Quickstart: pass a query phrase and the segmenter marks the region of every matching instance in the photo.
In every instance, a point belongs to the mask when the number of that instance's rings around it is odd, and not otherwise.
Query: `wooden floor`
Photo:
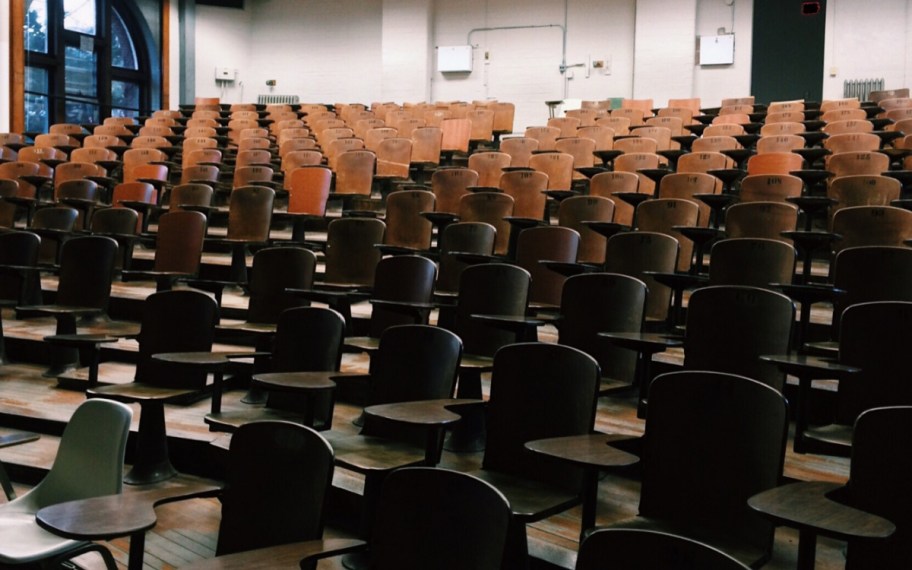
[[[213,555],[219,521],[219,502],[215,499],[197,499],[163,506],[158,509],[159,523],[146,537],[146,568],[172,568]],[[25,421],[65,422],[84,397],[81,393],[57,388],[55,379],[42,377],[43,367],[29,364],[0,365],[0,425],[15,427]],[[540,567],[573,568],[579,531],[579,510],[575,509],[529,526],[531,555],[550,564],[536,563]],[[618,475],[608,475],[600,482],[598,522],[604,524],[636,515],[639,487],[637,481]],[[205,446],[219,435],[208,431],[202,419],[209,407],[209,400],[202,400],[190,406],[166,406],[169,437]],[[790,441],[785,467],[785,477],[802,480],[845,481],[848,471],[848,460],[821,456],[792,454]],[[636,418],[634,400],[629,397],[602,398],[598,407],[596,430],[604,432],[641,435],[644,423]],[[54,435],[45,434],[38,441],[0,450],[0,459],[10,465],[14,475],[24,467],[47,469],[52,463],[58,440]],[[53,332],[53,320],[16,321],[6,312],[3,323],[7,337],[36,340]],[[778,529],[774,558],[765,568],[794,569],[797,551],[797,534],[787,529]],[[821,539],[818,544],[818,568],[843,568],[842,543]],[[359,412],[359,408],[339,402],[332,429],[355,434],[357,429],[350,422]],[[359,493],[362,482],[359,476],[337,468],[333,485],[341,493]],[[480,465],[481,454],[456,454],[445,451],[441,465],[464,469]],[[344,370],[366,371],[367,359],[362,355],[346,354],[343,363]],[[103,376],[129,382],[131,367],[107,365]],[[141,298],[151,292],[147,287],[118,285],[114,294]],[[125,566],[128,543],[123,538],[109,544],[119,562]],[[224,410],[242,409],[241,391],[231,391],[224,398]],[[245,307],[246,299],[231,292],[225,299],[226,306]],[[659,357],[665,364],[680,364],[681,352],[670,352]],[[98,328],[124,330],[137,325],[117,322],[99,324]],[[87,567],[100,569],[100,560],[89,555],[79,562]],[[324,561],[319,568],[342,568],[338,561]],[[541,340],[554,341],[554,330],[544,329]],[[128,340],[118,347],[124,351],[135,350]],[[331,527],[326,533],[337,536],[346,534]],[[370,309],[365,305],[354,310],[363,315]],[[132,429],[136,431],[139,409],[135,406],[136,413]],[[828,316],[821,314],[814,317],[824,321]]]

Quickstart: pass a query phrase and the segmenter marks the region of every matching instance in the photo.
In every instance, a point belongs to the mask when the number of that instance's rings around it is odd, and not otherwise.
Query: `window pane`
[[[134,110],[138,110],[140,106],[140,85],[134,82],[120,81],[114,80],[112,83],[112,106],[122,108]]]
[[[47,53],[48,49],[48,45],[47,34],[48,30],[47,21],[47,0],[29,0],[26,9],[25,36],[25,49],[38,52]]]
[[[25,132],[47,132],[49,127],[48,121],[49,101],[47,96],[25,93]]]
[[[64,0],[64,29],[95,36],[96,32],[96,9],[95,0]]]
[[[99,108],[97,104],[86,102],[70,100],[65,101],[66,116],[64,122],[80,124],[96,124],[100,122],[99,117]]]
[[[65,46],[65,76],[66,86],[65,93],[69,95],[77,95],[87,97],[97,97],[97,68],[95,52],[84,50],[77,46]]]
[[[44,94],[49,94],[48,75],[48,70],[41,68],[27,66],[25,69],[25,90],[28,92]]]
[[[128,31],[126,26],[117,11],[113,10],[111,37],[112,53],[112,65],[116,67],[138,70],[138,61],[132,39]]]

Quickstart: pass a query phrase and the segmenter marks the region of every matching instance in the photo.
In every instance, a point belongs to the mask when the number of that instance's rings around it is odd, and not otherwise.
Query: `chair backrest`
[[[384,239],[385,244],[410,248],[420,250],[426,250],[430,248],[433,229],[431,222],[420,213],[434,211],[435,197],[433,193],[425,190],[400,190],[391,193],[387,196],[386,211],[386,219],[387,229]]]
[[[563,152],[551,152],[549,153],[535,154],[530,159],[529,166],[536,171],[547,175],[547,189],[558,190],[569,190],[571,186],[574,163],[574,156]],[[591,139],[578,139],[588,141]]]
[[[153,354],[172,352],[211,352],[214,336],[214,329],[218,319],[218,306],[212,297],[196,290],[174,290],[154,293],[144,301],[140,332],[137,338],[139,345],[135,381],[169,388],[202,389],[206,383],[206,373],[154,360]]]
[[[302,371],[324,371],[338,370],[340,366],[345,329],[345,319],[337,312],[327,308],[311,307],[288,308],[279,315],[272,353],[271,372]]]
[[[171,271],[193,275],[197,275],[200,264],[207,223],[206,218],[202,213],[188,210],[179,210],[166,213],[159,217],[154,267],[155,271]]]
[[[468,168],[477,172],[479,177],[477,183],[478,186],[499,187],[500,178],[503,173],[502,169],[510,166],[512,161],[511,155],[503,151],[499,152],[477,152],[469,156],[468,164]]]
[[[782,236],[782,232],[796,230],[798,220],[798,207],[785,202],[776,202],[756,201],[733,204],[726,210],[725,219],[726,235],[731,238],[756,238],[775,239],[791,245],[791,240]]]
[[[876,301],[912,301],[912,250],[904,246],[864,246],[848,248],[840,251],[834,259],[833,280],[835,288],[843,290],[845,294],[837,297],[833,305],[832,328],[831,332],[835,338],[839,334],[841,317],[844,310],[854,304]]]
[[[454,292],[458,290],[461,273],[469,264],[460,260],[457,256],[452,255],[452,252],[464,252],[484,254],[489,255],[493,254],[496,235],[496,230],[493,225],[481,222],[459,222],[447,226],[443,231],[441,242],[438,275],[435,289],[439,291]]]
[[[748,570],[749,567],[715,547],[683,536],[655,530],[627,528],[600,528],[587,535],[580,546],[575,570],[600,570],[607,561],[619,568],[625,568],[629,570],[643,570],[657,568],[671,568],[711,570]]]
[[[332,179],[332,173],[330,169],[317,166],[296,168],[290,172],[289,181],[287,185],[289,193],[288,202],[288,212],[311,214],[317,216],[324,216]]]
[[[112,280],[118,247],[116,241],[108,237],[98,236],[86,236],[69,239],[62,244],[60,254],[60,266],[56,304],[68,306],[92,307],[106,310],[110,296]]]
[[[715,242],[711,248],[710,285],[743,285],[767,288],[773,283],[791,283],[794,272],[796,255],[794,247],[779,240],[756,238],[731,238]]]
[[[327,231],[327,243],[325,253],[325,281],[333,283],[349,283],[368,286],[373,285],[376,266],[382,256],[375,245],[382,242],[386,224],[378,219],[350,217],[337,219],[330,222]]]
[[[471,315],[478,314],[523,316],[526,310],[531,279],[529,272],[517,266],[497,263],[471,265],[463,270],[460,280],[454,330],[464,341],[467,353],[491,356],[502,346],[516,342],[516,333],[492,327],[475,319]]]
[[[480,192],[467,195],[460,199],[459,217],[462,222],[478,222],[490,224],[496,228],[495,254],[506,254],[509,244],[510,224],[503,217],[513,215],[515,201],[513,197],[499,192]]]
[[[542,192],[548,188],[549,178],[547,174],[540,171],[523,170],[506,172],[500,178],[500,189],[507,195],[511,196],[514,200],[513,216],[537,219],[544,219],[547,196]]]
[[[579,233],[570,228],[558,226],[539,226],[523,230],[518,236],[516,252],[516,263],[529,272],[532,277],[532,283],[529,294],[529,302],[556,306],[560,305],[561,290],[566,277],[545,267],[540,261],[547,260],[572,263],[576,261],[580,240]]]
[[[849,481],[840,494],[840,499],[851,506],[886,518],[896,526],[896,532],[887,540],[869,541],[849,541],[846,557],[846,568],[871,568],[900,569],[912,555],[910,536],[912,529],[912,504],[908,490],[908,483],[912,468],[912,406],[893,406],[870,409],[860,414],[855,422],[852,445]]]
[[[690,370],[710,370],[747,376],[770,386],[781,392],[784,386],[784,375],[776,365],[759,360],[760,355],[788,353],[795,310],[792,301],[781,293],[755,287],[735,285],[721,285],[701,288],[692,293],[687,310],[687,330],[684,343],[685,360],[684,367]]]
[[[574,196],[561,201],[558,212],[558,222],[560,226],[571,228],[580,234],[580,243],[577,258],[579,262],[600,263],[604,261],[607,238],[591,229],[582,222],[589,221],[602,221],[609,222],[613,220],[615,205],[614,201],[608,198],[597,196]]]
[[[462,342],[457,335],[443,328],[425,325],[401,325],[391,327],[382,334],[377,352],[372,356],[370,366],[371,384],[369,400],[371,404],[379,404],[448,398],[452,397],[462,352]],[[360,434],[410,440],[423,445],[425,441],[424,430],[408,426],[398,426],[366,417]]]
[[[697,194],[713,194],[720,193],[722,188],[721,181],[712,175],[704,173],[675,173],[664,176],[659,184],[658,193],[658,198],[679,198],[689,200],[697,204],[699,211],[698,225],[705,227],[710,224],[711,210],[708,204],[694,197]]]
[[[232,436],[226,473],[226,490],[221,494],[222,511],[216,555],[220,555],[322,537],[327,494],[331,484],[334,466],[332,449],[326,440],[311,428],[289,422],[262,421],[242,425]]]
[[[631,276],[643,281],[648,287],[646,307],[646,317],[653,319],[665,319],[668,313],[671,297],[671,289],[659,283],[645,272],[674,272],[678,261],[679,251],[679,242],[674,238],[664,233],[637,231],[616,234],[609,239],[606,246],[605,271]]]
[[[508,501],[495,487],[471,475],[445,469],[410,467],[396,470],[385,479],[381,493],[371,541],[372,567],[378,570],[419,570],[430,568],[445,570],[471,569],[476,570],[498,570],[501,566],[511,513]]]
[[[173,187],[169,197],[169,204],[172,211],[180,210],[180,206],[186,205],[203,206],[210,206],[214,190],[211,185],[199,183],[183,183]]]
[[[906,239],[912,238],[912,211],[890,206],[855,206],[841,209],[833,216],[833,232],[843,237],[834,244],[834,250],[838,252],[845,248],[872,245],[895,246],[903,246]]]
[[[649,403],[642,456],[643,478],[639,511],[640,516],[690,529],[700,529],[707,536],[726,537],[754,550],[757,559],[741,561],[752,565],[769,556],[773,541],[774,524],[747,507],[747,498],[778,485],[782,474],[788,425],[787,406],[781,393],[759,382],[732,374],[696,370],[663,374],[654,379],[649,388]]]
[[[53,466],[44,479],[29,492],[9,504],[13,508],[24,512],[33,513],[46,506],[63,502],[120,493],[122,489],[123,469],[127,439],[132,417],[132,408],[120,403],[103,399],[90,399],[80,404],[64,429]]]
[[[442,168],[434,171],[431,177],[431,188],[435,198],[435,211],[458,214],[461,197],[472,193],[467,187],[479,185],[479,173],[471,168]]]
[[[592,431],[595,419],[596,395],[601,373],[595,359],[581,351],[567,346],[543,343],[520,343],[501,348],[494,357],[490,396],[487,409],[487,438],[482,467],[486,470],[505,473],[554,485],[569,491],[579,491],[582,474],[578,468],[529,453],[524,447],[525,442],[544,438],[586,434]]]
[[[741,188],[740,201],[745,202],[761,201],[784,202],[787,197],[801,196],[803,182],[796,176],[785,174],[755,174],[747,176],[741,180]]]
[[[380,260],[376,267],[372,298],[377,300],[401,302],[430,303],[432,297],[436,273],[436,265],[428,258],[415,255],[402,255],[388,257]],[[383,332],[391,326],[403,324],[427,324],[427,314],[420,318],[414,314],[384,307],[380,305],[374,305],[372,310],[369,335],[378,339]]]
[[[749,175],[756,174],[775,174],[784,175],[802,168],[803,164],[803,159],[800,155],[790,152],[770,152],[762,154],[757,154],[748,159],[747,164],[747,170]]]
[[[592,356],[598,361],[603,376],[633,382],[636,365],[636,353],[616,347],[598,337],[598,333],[606,331],[621,332],[640,332],[645,318],[647,291],[646,284],[633,277],[610,273],[591,273],[572,276],[564,283],[561,301],[561,321],[558,342],[581,350]]]
[[[537,139],[528,137],[511,137],[502,139],[499,151],[510,155],[511,159],[510,166],[517,167],[527,167],[533,152],[539,149],[539,142]]]
[[[879,175],[888,170],[890,159],[883,153],[871,151],[856,151],[852,152],[842,152],[830,155],[825,160],[826,169],[834,173],[834,177],[856,174],[860,174]]]
[[[25,231],[0,232],[0,265],[33,266],[37,264],[41,238],[36,234]],[[21,305],[32,304],[40,304],[41,293],[40,286],[40,276],[38,272],[30,274],[11,273],[0,278],[0,299],[7,300],[17,300]]]
[[[912,323],[909,319],[912,314],[912,301],[873,301],[854,304],[845,309],[840,320],[839,357],[840,363],[860,368],[860,372],[840,381],[835,420],[840,423],[851,425],[862,411],[880,406],[912,405],[912,385],[909,381],[901,356],[912,334]]]
[[[264,242],[268,240],[272,216],[275,191],[270,188],[259,186],[243,186],[233,190],[230,197],[227,235],[228,239],[237,239]]]
[[[371,191],[371,186],[376,163],[376,156],[373,152],[364,150],[350,150],[337,156],[335,169],[336,175],[335,192],[339,194],[357,194],[369,196]]]
[[[654,200],[647,200],[638,205],[636,221],[637,229],[641,231],[663,233],[672,237],[680,243],[680,252],[678,256],[677,267],[678,271],[688,271],[691,265],[693,249],[693,242],[682,234],[675,226],[699,226],[699,205],[692,200],[677,198],[661,198]]]
[[[137,233],[137,226],[139,222],[139,214],[134,210],[124,207],[119,207],[115,208],[107,208],[95,211],[91,218],[89,229],[92,234],[102,234],[133,235]]]
[[[308,305],[307,301],[296,296],[285,293],[285,288],[309,289],[313,286],[316,257],[310,250],[294,247],[273,247],[260,250],[254,255],[249,284],[249,298],[247,322],[275,324],[286,309]]]
[[[880,175],[861,174],[841,176],[831,180],[827,190],[827,195],[836,201],[830,208],[830,219],[840,210],[846,207],[859,206],[889,206],[892,201],[900,198],[901,184],[897,179]]]

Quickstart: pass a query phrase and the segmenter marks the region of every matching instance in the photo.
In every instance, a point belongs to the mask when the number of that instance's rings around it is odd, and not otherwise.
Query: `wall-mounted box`
[[[237,70],[232,68],[226,67],[217,67],[215,70],[215,77],[216,81],[220,81],[231,82],[235,81],[237,77]]]
[[[437,46],[437,70],[443,73],[471,73],[473,66],[473,50],[471,45],[462,45],[458,46]]]
[[[724,35],[706,36],[699,36],[699,65],[726,65],[734,63],[734,34],[722,34]]]

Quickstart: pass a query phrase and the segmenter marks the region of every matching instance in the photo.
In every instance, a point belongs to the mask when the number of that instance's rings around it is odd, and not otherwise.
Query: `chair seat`
[[[344,343],[345,347],[352,348],[365,352],[376,352],[379,348],[379,338],[367,337],[350,337],[345,339]]]
[[[469,473],[493,485],[508,499],[513,515],[523,522],[532,522],[543,519],[563,511],[580,503],[580,496],[555,487],[526,478],[517,477],[507,474],[492,471],[478,470]]]
[[[199,392],[199,390],[189,389],[158,387],[137,382],[126,384],[97,387],[86,392],[90,395],[103,397],[122,402],[128,403],[132,402],[155,401],[167,402],[174,399],[179,399]]]
[[[463,354],[460,363],[460,369],[475,369],[481,372],[485,371],[489,371],[493,369],[493,357],[470,354]]]
[[[35,513],[23,508],[22,512],[14,513],[7,510],[0,522],[0,563],[7,564],[21,564],[46,559],[71,550],[88,543],[84,541],[79,541],[63,538],[41,528],[35,524]]]
[[[612,528],[646,529],[676,534],[708,544],[732,556],[745,564],[753,567],[759,562],[766,560],[766,553],[763,548],[751,545],[734,537],[727,537],[721,538],[719,529],[710,530],[697,528],[689,525],[681,526],[666,523],[645,517],[637,517],[611,525]]]
[[[853,429],[852,425],[834,424],[821,426],[808,429],[804,434],[804,438],[814,440],[816,449],[818,443],[826,446],[832,449],[831,453],[842,456],[849,457],[851,449],[851,445],[853,434]]]
[[[277,326],[275,323],[262,323],[245,322],[223,325],[217,325],[216,330],[217,334],[224,333],[261,334],[275,334]]]
[[[273,408],[264,408],[258,407],[253,409],[205,415],[204,420],[212,430],[219,431],[234,432],[242,425],[256,421],[286,421],[296,423],[304,423],[304,417],[301,413]],[[315,430],[328,429],[322,426],[323,422],[318,421],[317,425],[313,426]]]
[[[330,431],[322,433],[334,450],[336,465],[356,472],[363,473],[390,471],[402,467],[424,464],[425,458],[425,452],[422,448],[381,437],[345,435]]]

